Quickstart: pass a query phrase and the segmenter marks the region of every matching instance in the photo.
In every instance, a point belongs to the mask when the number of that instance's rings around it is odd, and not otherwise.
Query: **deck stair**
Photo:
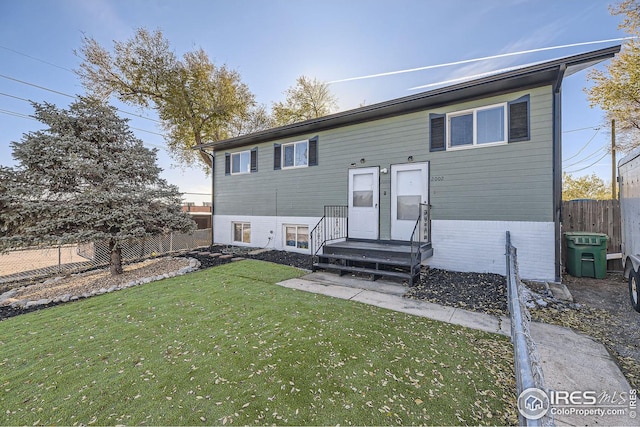
[[[348,234],[348,206],[329,205],[324,207],[324,215],[310,233],[310,244],[313,272],[319,269],[336,271],[341,275],[348,273],[367,274],[374,280],[384,277],[406,280],[411,287],[419,278],[422,261],[432,256],[430,206],[422,202],[418,207],[416,221],[409,241],[383,240],[371,240],[350,238]]]
[[[317,254],[313,267],[314,271],[319,269],[339,272],[340,276],[347,273],[354,273],[368,275],[373,280],[384,277],[399,279],[408,281],[411,285],[419,278],[421,262],[432,255],[433,251],[429,243],[422,244],[418,251],[415,245],[412,252],[411,242],[353,240],[349,239],[342,242],[338,242],[325,245],[322,252]]]

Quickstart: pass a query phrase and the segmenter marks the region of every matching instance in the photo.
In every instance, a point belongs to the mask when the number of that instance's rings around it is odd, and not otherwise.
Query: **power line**
[[[15,112],[8,110],[0,109],[0,113],[1,113],[17,117],[29,119],[33,120],[37,120],[36,119],[32,117],[21,113]]]
[[[587,142],[577,153],[572,156],[568,158],[563,160],[563,162],[570,160],[576,157],[593,141],[595,137],[599,132],[599,130],[601,129],[597,128],[595,133],[594,134]]]
[[[568,133],[580,131],[587,130],[595,130],[599,131],[600,129],[600,127],[594,127],[592,126],[590,127],[579,128],[575,129],[562,131],[562,133]]]
[[[13,49],[5,46],[0,45],[0,48],[7,50],[12,52],[29,58],[46,64],[69,72],[73,73],[73,70],[63,67],[47,61],[40,59],[19,51]]]
[[[16,99],[28,102],[31,102],[31,100],[24,98],[13,95],[8,94],[0,92],[0,95],[13,98]]]
[[[17,117],[21,118],[30,119],[35,121],[39,121],[31,116],[21,113],[4,109],[0,109],[0,113]],[[139,131],[155,135],[164,137],[164,135],[159,133],[139,128],[134,127],[130,127],[130,129]],[[145,144],[169,151],[167,147],[142,141],[145,143]]]
[[[567,165],[563,165],[563,168],[569,168],[580,164],[595,156],[605,148],[604,146],[598,149],[586,157],[583,158],[571,164]],[[604,155],[608,154],[606,151]]]
[[[75,98],[76,97],[62,92],[51,89],[38,85],[31,83],[18,79],[0,74],[0,77],[17,82],[23,84],[41,89],[47,91],[71,98]]]
[[[68,97],[73,98],[79,98],[76,96],[72,95],[52,89],[32,83],[28,82],[8,76],[0,74],[0,77],[40,89]],[[160,121],[144,116],[134,113],[119,109],[115,109],[124,114],[125,114],[137,117],[151,121],[157,123],[161,123]],[[19,99],[25,99],[9,95],[2,94],[8,96]],[[33,102],[32,100],[28,100],[26,101]]]
[[[164,135],[159,133],[143,129],[134,127],[130,127],[130,129],[136,130],[151,134],[164,137]]]
[[[0,45],[0,48],[7,50],[12,52],[49,65],[58,68],[68,71],[74,74],[73,70],[60,66],[44,60],[38,58],[5,46]],[[39,88],[45,90],[51,91],[66,96],[75,98],[75,96],[56,91],[36,85],[13,78],[6,76],[0,76],[2,77]],[[159,123],[161,123],[154,119],[133,113],[118,109],[117,111],[130,115]],[[2,95],[13,97],[19,99],[24,99],[13,96],[4,94]],[[27,101],[32,102],[31,99]]]
[[[589,168],[593,166],[599,162],[603,159],[609,154],[607,153],[606,153],[598,159],[596,161],[589,165],[580,169],[579,169],[572,171],[566,171],[566,173],[574,173],[582,171]]]

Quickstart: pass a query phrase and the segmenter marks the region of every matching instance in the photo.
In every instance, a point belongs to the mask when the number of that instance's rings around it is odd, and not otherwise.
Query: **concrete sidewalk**
[[[552,406],[553,410],[562,412],[554,415],[556,425],[605,425],[638,426],[639,420],[630,418],[629,399],[630,385],[603,345],[584,335],[579,334],[570,329],[548,324],[532,322],[530,327],[532,337],[537,345],[547,389],[562,392],[588,391],[595,392],[599,403],[595,405],[574,405],[562,407],[563,402]],[[299,278],[282,281],[279,285],[290,288],[358,302],[480,330],[510,336],[510,322],[508,318],[473,312],[426,302],[402,298],[407,288],[397,283],[381,280],[375,282],[318,272]],[[604,410],[624,410],[624,415],[596,414],[595,407]]]

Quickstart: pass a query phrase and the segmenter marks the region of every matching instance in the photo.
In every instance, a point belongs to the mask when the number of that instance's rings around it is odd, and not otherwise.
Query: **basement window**
[[[251,243],[251,227],[250,223],[242,223],[238,222],[233,224],[233,241],[237,243]]]
[[[285,245],[286,247],[302,249],[309,249],[309,229],[307,225],[285,225]]]

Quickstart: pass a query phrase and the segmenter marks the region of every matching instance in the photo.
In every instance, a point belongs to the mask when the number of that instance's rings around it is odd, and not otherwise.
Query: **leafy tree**
[[[593,82],[593,86],[585,90],[592,106],[598,105],[606,112],[608,120],[615,119],[618,139],[616,143],[618,149],[626,151],[640,144],[640,84],[640,43],[635,39],[627,41],[618,55],[612,59],[604,72],[597,70],[591,70],[587,78]],[[632,36],[640,36],[640,3],[636,0],[627,0],[610,7],[610,12],[614,15],[625,16],[619,27],[624,30]]]
[[[0,243],[5,248],[44,244],[61,244],[107,239],[110,253],[110,270],[112,275],[122,274],[121,243],[128,239],[160,234],[175,230],[191,231],[195,224],[186,213],[181,212],[181,195],[177,188],[159,177],[161,170],[156,164],[156,151],[145,148],[129,129],[126,120],[118,117],[114,108],[92,98],[82,98],[72,104],[68,110],[62,110],[51,104],[34,104],[35,118],[46,125],[47,129],[25,134],[20,142],[12,142],[13,156],[17,162],[16,168],[4,168],[0,171],[4,189],[0,214],[0,223],[5,228]]]
[[[601,178],[594,174],[575,178],[571,175],[563,172],[562,198],[563,200],[586,199],[592,199],[603,200],[612,198],[610,189]]]
[[[230,130],[230,136],[233,137],[256,132],[270,128],[273,126],[273,121],[264,105],[255,105],[248,109],[246,113],[231,120],[229,124]]]
[[[284,102],[278,102],[273,104],[272,110],[273,120],[275,125],[280,126],[299,122],[328,115],[337,110],[337,101],[334,95],[330,91],[328,85],[316,79],[312,79],[302,76],[296,80],[296,85],[290,88],[285,92],[286,98]]]
[[[113,55],[93,38],[84,37],[81,50],[75,53],[84,59],[77,72],[88,91],[96,97],[105,99],[114,94],[120,101],[144,108],[153,108],[157,113],[166,133],[165,140],[174,158],[188,165],[193,164],[198,158],[210,166],[209,157],[190,148],[198,144],[218,141],[235,135],[239,124],[250,116],[250,109],[255,103],[254,96],[242,81],[238,73],[224,66],[216,67],[202,49],[185,53],[181,59],[177,58],[161,31],[150,32],[141,27],[130,40],[114,43]]]

